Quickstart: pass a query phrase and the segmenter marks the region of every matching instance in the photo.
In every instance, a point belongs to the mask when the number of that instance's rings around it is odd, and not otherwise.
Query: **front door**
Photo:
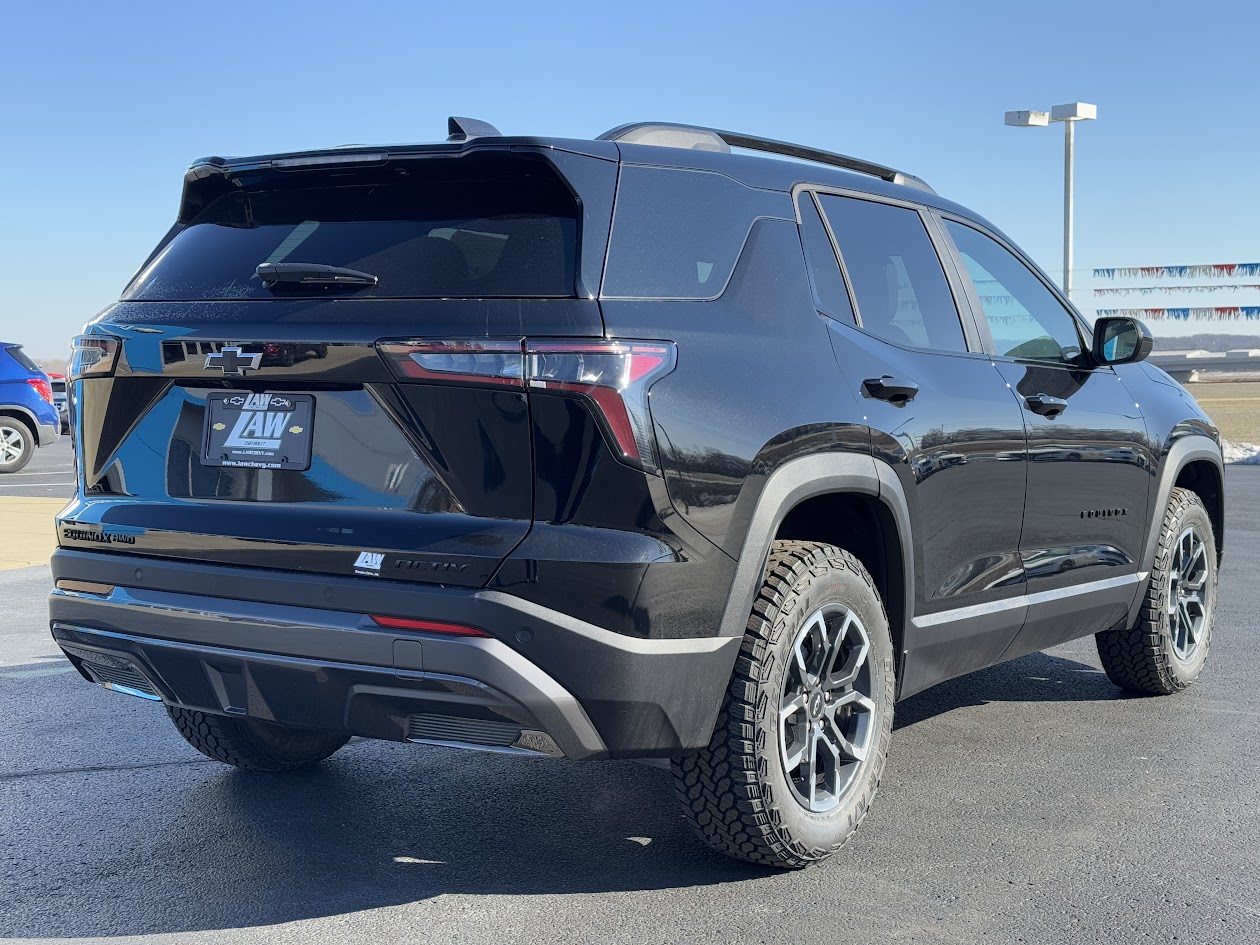
[[[1029,611],[1026,624],[1007,656],[1018,655],[1106,629],[1125,617],[1137,587],[1152,458],[1140,409],[1113,368],[1091,366],[1079,319],[1032,269],[996,238],[960,221],[944,221],[971,282],[997,368],[1022,412],[1028,438],[1028,487],[1019,548],[1027,580]]]

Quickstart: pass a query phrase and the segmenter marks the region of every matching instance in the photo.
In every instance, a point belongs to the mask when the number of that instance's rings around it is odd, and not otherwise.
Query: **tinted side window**
[[[993,338],[997,354],[1010,357],[1069,362],[1081,352],[1081,341],[1075,318],[1028,267],[996,241],[973,228],[947,220],[946,226],[957,247],[973,282]]]
[[[855,318],[848,292],[830,238],[827,233],[811,194],[803,193],[798,197],[801,220],[801,234],[809,267],[818,309],[833,318],[855,324]]]
[[[704,171],[625,165],[620,172],[608,255],[601,295],[610,298],[713,300],[722,294],[754,222],[762,217],[795,221],[789,194],[752,188],[723,175]]]
[[[856,299],[860,324],[865,331],[896,344],[946,351],[966,351],[967,347],[959,316],[938,256],[917,211],[854,198],[820,194],[820,202],[836,238]]]

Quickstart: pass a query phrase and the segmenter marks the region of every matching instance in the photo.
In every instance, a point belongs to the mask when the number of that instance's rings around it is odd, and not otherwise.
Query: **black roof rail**
[[[807,146],[742,133],[676,123],[660,122],[637,122],[618,126],[598,136],[599,140],[727,152],[734,147],[824,164],[874,176],[889,182],[935,193],[927,183],[914,175],[868,161]]]

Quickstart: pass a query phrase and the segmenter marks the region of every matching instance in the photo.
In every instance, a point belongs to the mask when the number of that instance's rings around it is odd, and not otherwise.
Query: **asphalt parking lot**
[[[63,435],[56,443],[48,447],[38,448],[28,464],[21,471],[0,476],[0,497],[11,496],[38,497],[69,497],[74,491],[73,452],[69,436]]]
[[[799,873],[772,872],[733,863],[703,849],[676,812],[667,773],[629,763],[582,765],[357,741],[311,772],[287,775],[246,774],[204,759],[178,737],[159,706],[91,687],[56,656],[45,627],[46,566],[0,573],[0,935],[14,941],[268,942],[616,943],[903,942],[962,943],[1260,942],[1260,694],[1259,585],[1252,572],[1260,550],[1260,467],[1229,468],[1227,545],[1212,654],[1202,682],[1177,698],[1128,698],[1109,684],[1087,639],[936,687],[899,705],[892,753],[878,802],[854,841],[833,861]]]

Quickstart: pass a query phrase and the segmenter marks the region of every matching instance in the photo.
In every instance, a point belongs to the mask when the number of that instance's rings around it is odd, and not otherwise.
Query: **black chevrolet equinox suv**
[[[446,142],[197,160],[186,174],[177,221],[121,295],[76,338],[73,365],[78,493],[58,516],[50,631],[86,680],[163,705],[180,733],[204,755],[243,768],[275,772],[320,763],[354,736],[570,759],[654,759],[671,767],[679,801],[700,836],[719,851],[758,863],[800,868],[839,849],[868,810],[886,762],[895,702],[944,680],[1089,634],[1115,684],[1140,693],[1174,693],[1196,680],[1208,654],[1223,537],[1222,456],[1218,431],[1183,388],[1147,362],[1152,336],[1133,318],[1086,320],[1000,230],[910,175],[869,162],[750,135],[659,123],[624,125],[590,141],[505,136],[484,122],[452,118]]]

